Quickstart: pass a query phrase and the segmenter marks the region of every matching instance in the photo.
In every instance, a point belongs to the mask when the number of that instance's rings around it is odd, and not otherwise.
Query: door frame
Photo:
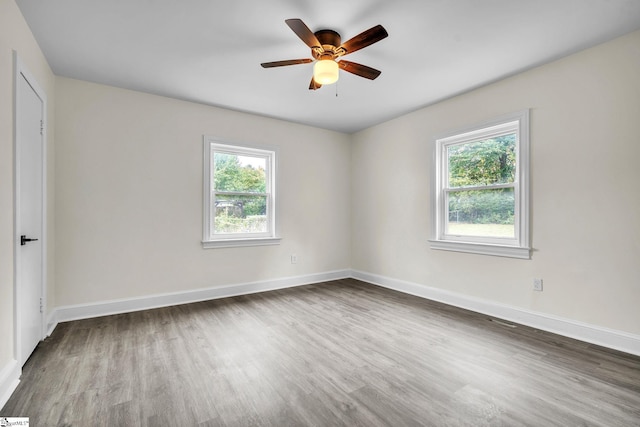
[[[14,145],[14,267],[14,357],[16,361],[21,361],[21,308],[18,289],[20,289],[21,281],[20,267],[21,257],[20,233],[21,229],[20,208],[20,159],[22,139],[18,125],[21,112],[21,101],[18,89],[19,78],[24,78],[42,102],[42,129],[41,133],[42,161],[41,167],[42,173],[42,235],[38,237],[41,241],[41,263],[42,271],[40,295],[41,305],[40,339],[44,339],[46,332],[46,315],[47,263],[47,244],[48,240],[47,217],[47,99],[44,91],[33,76],[27,69],[14,49],[13,53],[14,65],[14,118],[13,123]]]

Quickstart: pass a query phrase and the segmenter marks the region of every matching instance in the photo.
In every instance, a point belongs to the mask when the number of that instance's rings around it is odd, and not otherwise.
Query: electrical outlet
[[[298,262],[298,258],[296,254],[292,254],[291,257],[291,264],[297,264]]]
[[[536,291],[543,291],[543,280],[540,278],[534,278],[533,281],[533,290]]]

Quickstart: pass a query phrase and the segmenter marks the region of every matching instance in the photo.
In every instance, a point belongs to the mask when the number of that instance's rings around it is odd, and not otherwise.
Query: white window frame
[[[226,141],[218,138],[205,135],[203,139],[203,156],[204,160],[203,183],[203,248],[219,248],[245,246],[258,246],[279,244],[281,239],[278,235],[276,215],[277,159],[277,150],[273,148],[257,147],[249,145]],[[215,152],[243,156],[261,157],[266,159],[266,168],[267,226],[267,231],[260,233],[240,233],[214,234],[212,226],[216,210],[212,208],[212,203],[215,199],[213,184],[214,169],[213,162]]]
[[[431,206],[431,232],[430,247],[433,249],[527,259],[531,258],[531,249],[529,245],[529,129],[529,109],[500,117],[465,129],[448,133],[433,140]],[[513,187],[515,202],[514,216],[515,238],[505,238],[474,236],[462,236],[446,234],[446,201],[448,170],[447,147],[453,145],[481,140],[513,132],[514,130],[516,134],[516,172],[513,184],[494,186],[499,189]]]

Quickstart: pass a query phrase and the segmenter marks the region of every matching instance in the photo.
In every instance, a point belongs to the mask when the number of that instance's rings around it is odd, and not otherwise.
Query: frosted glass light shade
[[[338,80],[339,74],[339,69],[338,65],[336,61],[329,59],[317,61],[314,66],[314,78],[315,82],[322,85],[326,85],[334,83]]]

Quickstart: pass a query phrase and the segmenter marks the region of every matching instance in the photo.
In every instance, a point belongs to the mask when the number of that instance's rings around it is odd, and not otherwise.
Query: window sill
[[[522,247],[499,245],[478,243],[445,241],[439,240],[429,240],[431,249],[486,255],[524,259],[531,259],[530,248]]]
[[[243,247],[257,246],[276,245],[280,244],[282,237],[269,237],[267,238],[255,238],[233,239],[226,239],[202,241],[203,249],[218,248]]]

